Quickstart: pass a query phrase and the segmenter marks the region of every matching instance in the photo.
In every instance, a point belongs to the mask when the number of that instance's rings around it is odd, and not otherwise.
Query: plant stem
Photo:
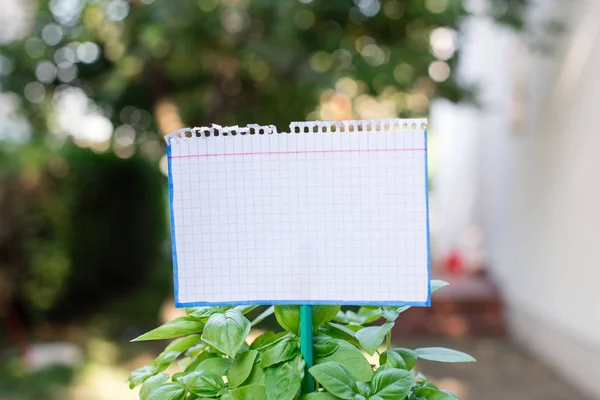
[[[386,345],[388,352],[391,348],[391,331],[386,334]]]

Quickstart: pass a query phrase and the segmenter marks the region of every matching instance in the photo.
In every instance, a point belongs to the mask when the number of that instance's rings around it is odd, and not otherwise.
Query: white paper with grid
[[[425,120],[395,120],[380,121],[312,122],[291,124],[291,133],[276,133],[274,127],[222,128],[217,126],[179,131],[167,137],[176,302],[178,306],[214,304],[385,304],[429,305],[429,252]]]

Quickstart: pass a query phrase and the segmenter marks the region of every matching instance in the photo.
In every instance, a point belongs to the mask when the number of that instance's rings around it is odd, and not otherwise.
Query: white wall
[[[471,57],[477,66],[468,73],[483,87],[483,106],[477,116],[477,178],[472,184],[477,190],[473,220],[481,224],[485,232],[487,263],[500,286],[508,307],[508,318],[515,337],[558,370],[582,390],[600,400],[600,234],[600,0],[574,2],[539,0],[545,7],[534,14],[540,21],[557,15],[571,27],[571,32],[562,36],[552,56],[537,55],[521,42],[519,36],[497,27],[484,20],[472,21],[465,31]],[[461,194],[448,191],[438,194],[442,201]],[[474,137],[470,131],[465,137]],[[473,149],[473,143],[464,145]]]

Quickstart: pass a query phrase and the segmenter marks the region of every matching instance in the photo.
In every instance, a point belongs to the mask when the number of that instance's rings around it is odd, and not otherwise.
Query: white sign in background
[[[291,123],[289,133],[277,133],[273,126],[221,127],[186,129],[167,136],[171,217],[176,304],[180,306],[196,306],[214,304],[276,304],[429,305],[429,237],[428,232],[426,119],[395,120]]]

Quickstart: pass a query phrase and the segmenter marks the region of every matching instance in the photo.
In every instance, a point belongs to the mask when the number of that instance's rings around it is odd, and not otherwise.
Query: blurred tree
[[[438,95],[458,102],[470,92],[458,84],[454,72],[460,53],[455,32],[467,13],[462,0],[364,0],[330,2],[306,0],[297,1],[231,0],[168,1],[164,0],[53,0],[40,1],[32,21],[31,36],[9,43],[0,50],[14,67],[3,83],[3,89],[26,97],[20,107],[37,132],[46,133],[59,92],[75,87],[80,88],[97,103],[101,111],[116,127],[122,124],[139,125],[146,115],[135,110],[147,110],[154,114],[162,134],[182,124],[203,124],[214,122],[221,124],[274,123],[285,129],[289,121],[305,119],[315,108],[324,89],[333,88],[354,96],[358,93],[381,94],[387,89],[395,92],[396,112],[401,115],[425,114],[429,98]],[[495,0],[489,2],[488,12],[496,18],[515,26],[521,26],[526,0]],[[55,121],[52,131],[73,131]]]
[[[160,135],[188,125],[261,123],[276,125],[284,131],[290,121],[316,118],[329,119],[410,116],[424,115],[433,96],[458,101],[471,98],[471,89],[460,85],[455,72],[461,52],[457,32],[461,21],[471,13],[487,12],[495,19],[520,28],[527,0],[468,1],[478,9],[465,7],[462,0],[360,0],[348,1],[284,0],[38,0],[3,0],[0,35],[0,132],[1,150],[0,201],[3,211],[0,222],[0,281],[11,282],[11,293],[22,300],[23,307],[48,316],[68,316],[85,305],[95,306],[94,295],[109,287],[109,295],[131,287],[158,258],[163,221],[158,164],[164,153]]]

